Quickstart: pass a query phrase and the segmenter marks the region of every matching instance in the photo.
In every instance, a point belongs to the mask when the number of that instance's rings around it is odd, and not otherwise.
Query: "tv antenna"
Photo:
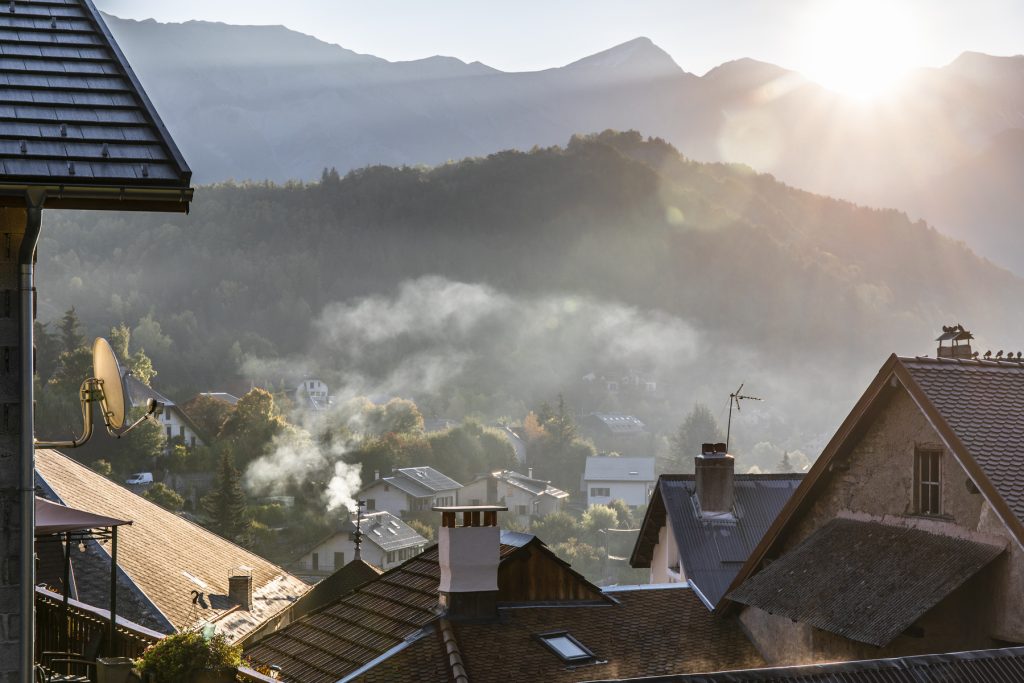
[[[741,410],[740,404],[741,400],[750,400],[763,401],[763,399],[755,396],[747,395],[743,395],[742,391],[745,383],[741,383],[738,389],[734,392],[730,394],[729,401],[729,413],[727,427],[726,452],[729,452],[729,446],[731,434],[731,424],[732,412],[734,404],[737,412]]]
[[[361,527],[362,508],[366,506],[366,500],[356,501],[356,530],[350,535],[350,539],[354,542],[355,548],[353,560],[361,560],[361,553],[360,549],[362,536]]]
[[[93,345],[93,376],[85,380],[80,387],[80,399],[83,421],[83,432],[81,436],[67,441],[48,441],[34,440],[37,447],[76,448],[84,445],[93,435],[93,403],[99,403],[104,424],[108,433],[115,438],[120,438],[131,431],[144,421],[161,413],[164,406],[161,402],[151,398],[147,400],[147,409],[144,415],[129,426],[125,427],[127,409],[126,394],[120,367],[116,357],[109,343],[103,338],[96,338]]]

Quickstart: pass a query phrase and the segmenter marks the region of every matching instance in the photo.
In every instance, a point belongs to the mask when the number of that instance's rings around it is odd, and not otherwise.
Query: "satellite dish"
[[[108,429],[119,430],[124,426],[126,415],[126,408],[125,391],[120,366],[110,345],[104,338],[97,338],[93,345],[93,361],[94,377],[99,380],[101,393],[100,403],[104,421]]]

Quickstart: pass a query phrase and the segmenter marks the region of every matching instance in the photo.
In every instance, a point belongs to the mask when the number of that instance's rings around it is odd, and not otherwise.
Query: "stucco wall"
[[[378,511],[386,511],[402,518],[409,509],[408,495],[396,487],[391,485],[381,479],[365,489],[359,496],[361,500],[374,499],[374,508],[367,512]]]
[[[647,504],[648,500],[647,492],[649,487],[653,487],[654,482],[634,482],[585,481],[588,505],[606,505],[617,499],[621,499],[628,505],[632,507],[639,507]],[[611,490],[609,496],[590,496],[592,488],[607,488]]]

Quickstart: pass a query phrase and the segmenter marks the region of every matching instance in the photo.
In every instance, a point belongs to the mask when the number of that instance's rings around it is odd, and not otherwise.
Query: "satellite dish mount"
[[[144,421],[161,413],[164,407],[162,403],[152,398],[148,400],[146,414],[125,428],[127,410],[126,393],[120,366],[109,343],[104,338],[96,338],[93,345],[93,376],[83,382],[80,389],[80,398],[83,420],[83,431],[80,437],[65,441],[34,441],[37,447],[76,448],[82,446],[89,441],[93,433],[93,416],[94,404],[98,403],[107,432],[114,438],[120,438],[131,431]]]

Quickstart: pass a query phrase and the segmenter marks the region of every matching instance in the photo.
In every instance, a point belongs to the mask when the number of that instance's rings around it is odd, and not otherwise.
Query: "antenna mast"
[[[360,500],[356,502],[356,531],[351,535],[351,539],[354,543],[355,547],[354,556],[353,560],[361,560],[361,553],[360,549],[362,536],[361,527],[361,520],[362,508],[366,506],[366,501]]]
[[[763,399],[755,396],[745,395],[741,393],[745,383],[741,383],[738,389],[734,392],[730,394],[729,401],[729,413],[727,427],[726,452],[729,452],[729,448],[731,433],[731,422],[733,406],[735,405],[736,411],[740,413],[740,400],[750,400],[763,401]]]

